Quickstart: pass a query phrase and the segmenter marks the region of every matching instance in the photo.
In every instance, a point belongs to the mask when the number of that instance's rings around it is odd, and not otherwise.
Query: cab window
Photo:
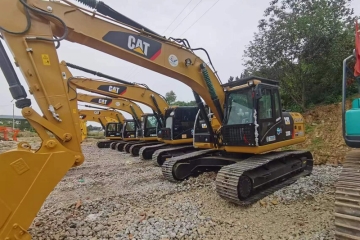
[[[272,107],[271,90],[269,89],[263,89],[262,92],[262,96],[258,103],[259,105],[259,119],[263,120],[265,119],[269,119],[273,117],[272,114]]]

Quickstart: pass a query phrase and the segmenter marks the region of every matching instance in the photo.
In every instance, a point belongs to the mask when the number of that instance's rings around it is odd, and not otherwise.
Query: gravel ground
[[[98,149],[93,142],[84,142],[82,145],[86,160],[82,166],[70,170],[64,178],[57,186],[47,199],[30,229],[34,240],[62,239],[71,240],[130,239],[139,240],[206,239],[222,240],[275,239],[334,239],[333,229],[334,184],[342,167],[322,166],[315,166],[312,175],[301,179],[294,184],[283,189],[247,208],[237,206],[222,199],[216,194],[214,181],[216,175],[212,173],[207,173],[180,183],[174,184],[163,179],[161,169],[150,162],[144,162],[110,149]]]

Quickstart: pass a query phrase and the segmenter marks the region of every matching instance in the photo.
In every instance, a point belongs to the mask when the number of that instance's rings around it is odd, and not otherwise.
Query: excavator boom
[[[82,140],[84,140],[87,136],[87,124],[86,126],[87,121],[93,121],[101,124],[102,128],[105,130],[107,124],[111,122],[115,122],[115,123],[119,122],[124,123],[125,119],[121,113],[115,111],[107,110],[100,110],[102,111],[94,110],[79,110],[80,122],[82,136]]]
[[[57,2],[48,1],[28,0],[27,5],[48,13],[40,16],[51,22],[53,34],[60,38],[63,37],[69,41],[81,44],[103,52],[175,79],[180,81],[192,88],[208,105],[216,117],[221,122],[223,118],[223,107],[225,96],[223,89],[219,80],[215,73],[193,51],[199,49],[191,49],[187,44],[182,45],[178,43],[150,33],[145,33],[140,29],[133,27],[131,31],[121,23],[100,14],[92,12],[77,6],[68,1],[64,1],[67,5]],[[13,27],[4,19],[12,19],[13,16],[8,13],[3,15],[4,23],[2,27],[9,28]],[[22,26],[26,24],[25,14],[21,19],[17,18],[18,25]],[[105,18],[110,21],[105,21],[99,18],[93,17],[97,15]],[[20,14],[21,4],[18,4],[19,9],[15,11]],[[0,7],[6,9],[6,5],[1,4]],[[56,17],[63,21],[56,21]],[[69,33],[65,36],[65,32]]]
[[[88,110],[80,109],[79,112],[80,119],[82,119],[86,121],[93,121],[97,122],[101,124],[97,119],[108,119],[107,122],[113,121],[115,120],[118,122],[124,123],[125,119],[125,118],[120,112],[109,110]]]
[[[93,95],[88,94],[76,93],[78,97],[76,97],[78,101],[97,105],[105,107],[124,111],[132,115],[135,121],[140,123],[140,118],[144,113],[139,106],[134,102],[125,99],[104,97]]]
[[[97,122],[97,123],[101,124],[102,128],[104,129],[106,128],[106,124],[112,122],[117,122],[124,123],[125,121],[125,117],[120,113],[115,111],[107,110],[79,110],[79,113],[80,119],[86,122],[89,121]],[[82,138],[84,138],[84,134],[82,134]]]
[[[162,122],[166,121],[165,120],[165,111],[170,107],[163,96],[141,85],[128,83],[129,84],[120,83],[116,83],[108,81],[91,79],[82,77],[73,77],[67,66],[66,62],[62,61],[60,65],[61,71],[67,75],[65,76],[72,76],[68,78],[69,80],[69,84],[73,85],[77,88],[90,92],[114,98],[124,98],[132,101],[139,102],[150,107],[154,112],[158,114]]]

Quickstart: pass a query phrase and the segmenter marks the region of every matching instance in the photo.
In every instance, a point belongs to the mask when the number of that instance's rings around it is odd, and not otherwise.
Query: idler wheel
[[[247,198],[251,195],[252,191],[252,181],[248,176],[244,175],[243,175],[239,178],[238,187],[238,191],[239,199],[245,199]]]

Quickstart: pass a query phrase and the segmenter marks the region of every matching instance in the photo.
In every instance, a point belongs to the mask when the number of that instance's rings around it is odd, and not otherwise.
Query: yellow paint
[[[184,144],[191,144],[193,143],[193,139],[191,138],[187,138],[185,139],[169,140],[162,139],[163,142],[167,144],[173,145]]]
[[[259,154],[271,151],[280,148],[300,143],[305,141],[307,139],[304,137],[299,137],[294,139],[278,142],[276,142],[271,144],[255,147],[250,146],[248,147],[230,146],[226,146],[225,145],[224,150],[228,152],[239,153],[248,153]]]
[[[134,51],[139,53],[143,55],[144,55],[144,53],[141,48],[137,47],[138,48],[133,49]]]

